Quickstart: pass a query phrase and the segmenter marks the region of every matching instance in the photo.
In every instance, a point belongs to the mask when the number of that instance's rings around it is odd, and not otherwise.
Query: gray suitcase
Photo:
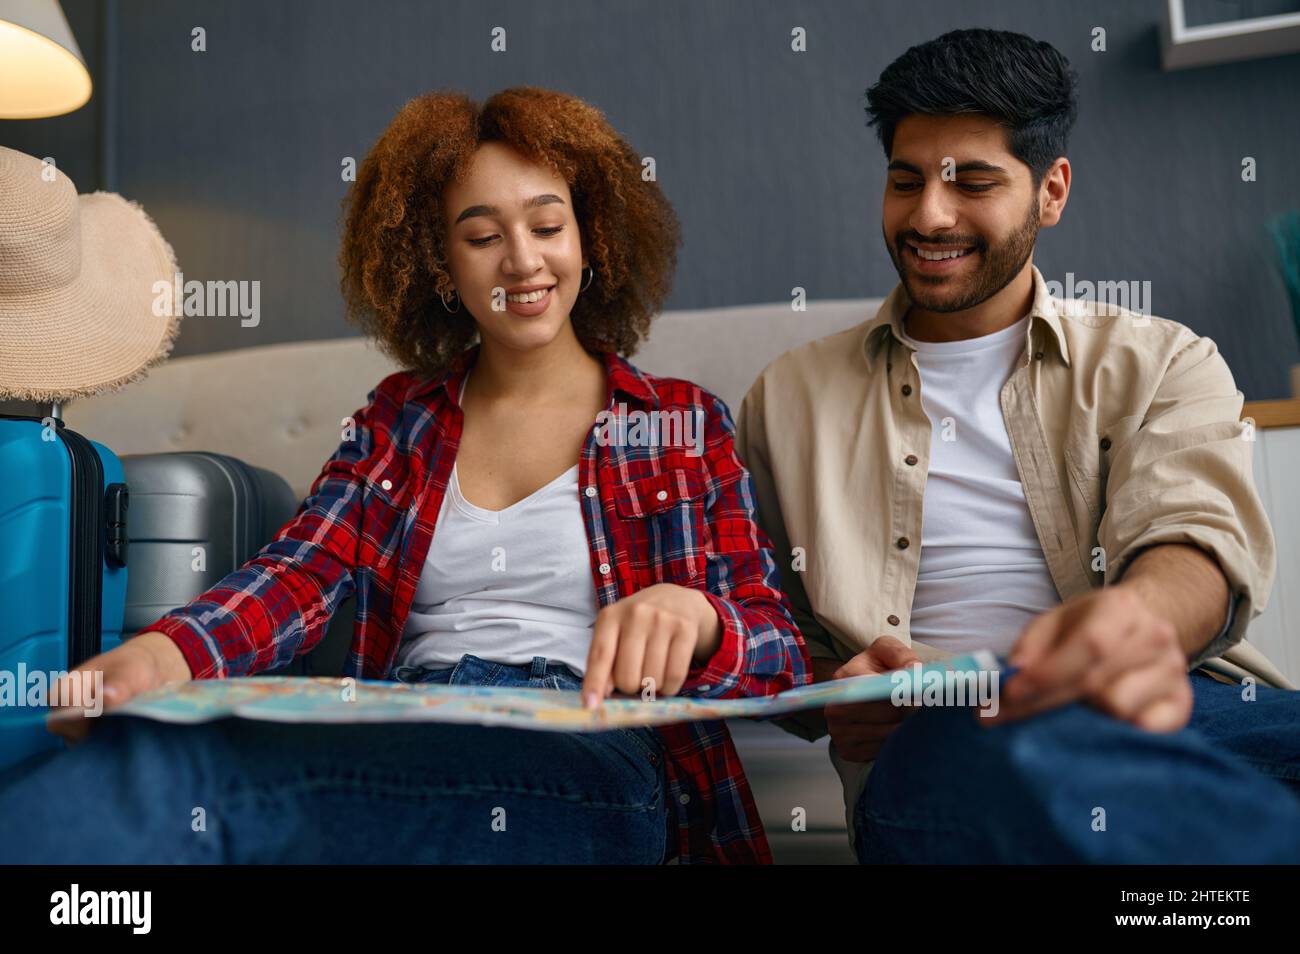
[[[257,554],[294,515],[299,504],[287,483],[279,475],[226,455],[207,452],[178,452],[123,456],[121,460],[131,498],[129,538],[131,573],[127,588],[124,633],[134,635],[173,608],[189,602]],[[281,674],[303,668],[299,659]]]

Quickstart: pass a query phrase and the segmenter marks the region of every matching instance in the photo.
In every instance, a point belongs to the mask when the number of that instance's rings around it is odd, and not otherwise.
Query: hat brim
[[[0,301],[0,398],[56,403],[114,390],[138,379],[170,353],[179,331],[180,314],[154,314],[155,284],[164,281],[170,290],[178,270],[173,250],[142,206],[114,193],[96,192],[78,196],[81,234],[81,264],[77,277],[64,285],[31,295],[7,296]]]

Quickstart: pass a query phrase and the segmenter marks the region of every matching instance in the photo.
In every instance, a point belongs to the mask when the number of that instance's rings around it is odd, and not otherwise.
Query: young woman
[[[675,215],[656,183],[642,179],[640,159],[594,108],[570,96],[519,87],[495,95],[480,108],[460,94],[428,94],[403,107],[363,164],[349,200],[341,259],[350,314],[405,367],[370,392],[294,519],[249,563],[120,647],[85,664],[103,671],[107,709],[153,686],[179,680],[246,675],[274,667],[315,646],[340,603],[355,593],[358,619],[344,675],[409,681],[580,689],[591,706],[615,691],[721,697],[774,693],[808,682],[809,662],[779,585],[773,552],[756,525],[751,481],[733,449],[733,420],[722,401],[690,382],[645,375],[618,355],[633,352],[668,293],[679,238]],[[70,750],[20,765],[0,781],[0,861],[300,861],[761,862],[771,859],[752,797],[725,726],[719,721],[580,735],[454,725],[291,726],[228,720],[187,728],[122,716],[60,730],[87,740]],[[639,413],[676,428],[618,427]]]

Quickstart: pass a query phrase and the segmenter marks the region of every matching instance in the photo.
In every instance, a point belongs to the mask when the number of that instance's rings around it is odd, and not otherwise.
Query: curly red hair
[[[590,286],[579,296],[570,314],[577,336],[588,350],[633,354],[670,291],[681,236],[676,215],[657,183],[641,177],[641,157],[616,133],[598,109],[573,96],[531,87],[516,87],[496,93],[480,107],[461,92],[433,92],[409,101],[397,114],[365,158],[344,203],[345,224],[340,255],[341,283],[349,318],[405,367],[436,375],[477,338],[476,324],[463,308],[454,313],[446,310],[441,296],[453,290],[446,266],[443,186],[454,178],[462,181],[480,144],[491,141],[507,144],[531,160],[555,170],[569,185],[578,227],[595,274]]]

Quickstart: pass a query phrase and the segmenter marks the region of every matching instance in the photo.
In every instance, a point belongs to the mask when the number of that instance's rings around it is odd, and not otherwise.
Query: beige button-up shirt
[[[1258,650],[1243,641],[1249,622],[1264,608],[1275,574],[1275,540],[1252,479],[1253,433],[1239,421],[1244,399],[1214,342],[1176,322],[1084,301],[1053,299],[1037,267],[1033,267],[1034,297],[1022,360],[999,392],[1003,416],[1028,509],[1056,589],[1063,600],[1118,580],[1141,549],[1166,542],[1198,545],[1218,560],[1235,600],[1229,623],[1193,662],[1238,678],[1249,673],[1265,684],[1290,687],[1285,678]],[[931,423],[921,405],[919,367],[899,332],[910,301],[900,283],[868,322],[786,353],[765,369],[742,402],[736,446],[753,474],[761,523],[782,559],[782,580],[811,655],[847,661],[882,634],[895,635],[925,660],[947,655],[910,639],[909,622],[920,557],[923,503],[931,444]],[[780,722],[810,740],[826,732],[819,712]]]

